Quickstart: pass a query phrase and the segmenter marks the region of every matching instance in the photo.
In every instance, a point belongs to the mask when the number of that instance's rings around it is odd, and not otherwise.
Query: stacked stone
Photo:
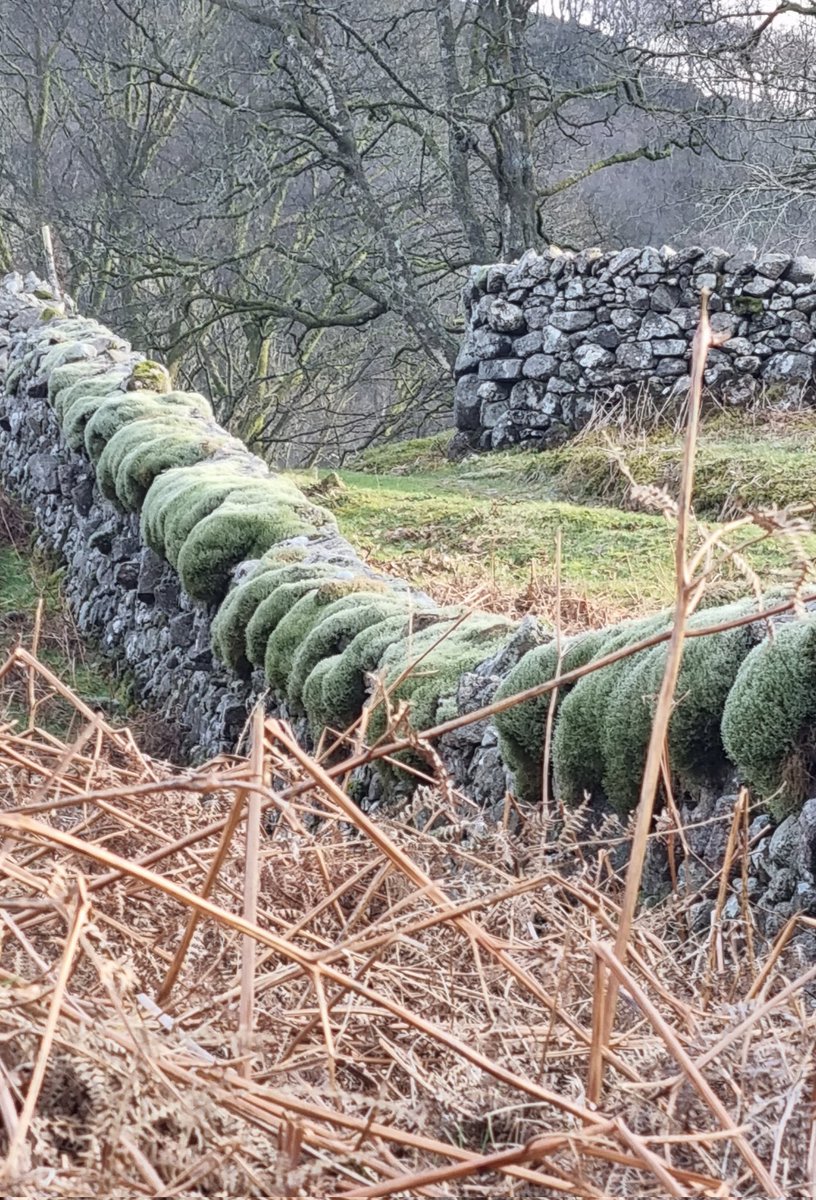
[[[472,269],[463,297],[468,326],[455,366],[455,450],[498,449],[519,443],[543,447],[560,444],[585,425],[599,405],[607,408],[644,388],[681,395],[688,385],[692,343],[702,289],[709,289],[713,327],[730,335],[720,348],[710,351],[705,383],[724,403],[745,404],[765,387],[779,403],[812,399],[816,358],[816,258],[777,253],[731,255],[723,249],[694,247],[678,250],[665,246],[602,251],[525,253],[519,262]]]
[[[236,745],[253,704],[262,699],[270,710],[293,721],[298,737],[309,739],[308,724],[285,696],[272,690],[261,671],[241,675],[214,657],[211,645],[216,606],[187,596],[174,569],[144,543],[137,515],[113,503],[101,493],[91,460],[69,446],[49,398],[43,356],[61,345],[65,363],[93,362],[132,370],[142,360],[126,342],[93,321],[86,321],[80,342],[60,333],[50,289],[35,277],[12,274],[0,280],[0,482],[32,510],[42,543],[65,563],[64,590],[80,631],[129,671],[138,697],[173,721],[179,732],[178,753],[195,761]],[[747,889],[760,911],[760,928],[773,932],[796,911],[816,912],[816,814],[813,799],[772,833],[768,817],[751,827],[758,838]],[[437,746],[451,783],[483,807],[488,819],[501,819],[507,787],[517,791],[497,717],[476,722],[441,737]],[[529,616],[494,651],[454,677],[436,715],[471,712],[487,705],[516,669],[547,649],[552,636]],[[684,799],[689,826],[698,826],[708,840],[692,849],[711,869],[701,882],[689,872],[689,883],[702,894],[716,888],[722,848],[730,824],[734,798],[698,788]],[[291,540],[291,545],[309,542],[309,562],[366,571],[342,535],[332,533]],[[355,796],[369,806],[382,799],[382,779],[370,768],[363,768],[354,777]],[[536,747],[543,744],[534,722],[544,722],[547,700],[527,713]],[[659,894],[665,885],[666,868],[658,863],[646,890]],[[728,900],[725,917],[742,913],[736,890]],[[236,580],[253,564],[245,562],[236,569]],[[395,591],[405,585],[382,578]]]

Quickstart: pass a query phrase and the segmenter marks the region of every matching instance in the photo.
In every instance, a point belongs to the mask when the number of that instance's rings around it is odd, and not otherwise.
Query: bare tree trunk
[[[495,149],[495,170],[498,199],[502,258],[510,261],[537,244],[536,193],[533,166],[533,129],[529,88],[523,41],[532,0],[480,0],[474,36],[480,40],[485,72],[494,89],[494,111],[489,126]]]
[[[457,38],[451,13],[450,0],[436,0],[435,11],[440,60],[448,111],[448,154],[450,169],[452,205],[458,216],[467,240],[470,255],[473,263],[485,263],[491,257],[482,223],[479,218],[474,200],[470,171],[470,153],[476,137],[469,125],[464,106],[464,90],[457,63]]]

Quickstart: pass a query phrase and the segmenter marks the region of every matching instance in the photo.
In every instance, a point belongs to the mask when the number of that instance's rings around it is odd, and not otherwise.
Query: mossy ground
[[[671,602],[674,588],[673,527],[663,516],[635,510],[628,496],[629,484],[616,458],[621,455],[636,481],[676,491],[682,452],[682,435],[666,430],[647,437],[589,435],[554,451],[509,451],[473,456],[455,465],[444,457],[449,433],[373,449],[360,456],[357,469],[339,472],[345,487],[329,491],[320,499],[334,512],[342,532],[378,566],[409,579],[442,602],[466,600],[481,608],[518,615],[531,610],[551,621],[555,614],[556,533],[562,536],[562,621],[569,631],[608,624],[625,617],[644,614]],[[816,501],[812,464],[816,450],[816,413],[749,413],[736,411],[715,413],[704,421],[697,459],[696,513],[710,524],[748,508],[766,508]],[[753,548],[747,557],[767,587],[789,579],[789,553],[783,545],[765,542]],[[741,573],[729,565],[714,582],[715,597],[727,601],[751,590]],[[307,491],[321,476],[301,473],[296,479]],[[816,537],[806,538],[806,550],[816,557]]]
[[[675,489],[682,456],[682,435],[673,429],[662,429],[645,436],[612,429],[578,438],[561,449],[545,451],[511,450],[471,456],[460,464],[451,464],[444,456],[450,433],[367,450],[354,466],[363,473],[408,475],[417,480],[471,493],[629,507],[629,485],[616,460],[622,455],[636,482]],[[742,504],[750,508],[813,502],[812,463],[816,445],[816,412],[719,410],[703,419],[697,457],[696,510],[699,516],[714,520]]]
[[[52,561],[30,548],[30,529],[17,508],[0,495],[0,654],[3,658],[18,643],[31,650],[38,602],[43,601],[37,657],[88,704],[99,708],[116,724],[131,715],[130,683],[127,677],[118,675],[112,664],[79,639],[61,592],[61,574]],[[57,696],[43,706],[38,715],[38,723],[56,736],[65,737],[76,731],[76,711]],[[25,724],[25,706],[20,695],[11,686],[0,720]]]

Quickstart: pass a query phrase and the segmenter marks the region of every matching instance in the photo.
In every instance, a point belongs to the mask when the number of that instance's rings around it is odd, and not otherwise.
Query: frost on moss
[[[540,800],[542,787],[543,753],[546,721],[550,703],[550,694],[546,693],[538,698],[521,703],[497,715],[495,721],[499,735],[502,758],[514,774],[517,794],[523,801],[534,802]],[[555,642],[549,642],[528,652],[505,678],[494,696],[495,700],[504,699],[551,680],[556,675],[557,653]],[[608,630],[580,635],[565,645],[560,674],[577,669],[596,656]],[[569,689],[565,688],[558,694],[557,705],[562,702]]]
[[[752,650],[741,665],[724,707],[722,722],[722,736],[726,751],[746,781],[765,799],[772,814],[778,819],[799,808],[806,797],[812,794],[814,779],[814,730],[816,726],[816,618],[809,617],[777,626],[772,639],[767,638]]]
[[[75,403],[80,402],[87,397],[109,397],[122,396],[121,387],[123,376],[121,372],[110,370],[84,376],[62,387],[52,401],[52,406],[62,426],[64,432],[67,432],[66,422]]]
[[[96,475],[99,488],[107,498],[118,501],[126,508],[137,509],[154,478],[163,470],[190,464],[205,458],[226,442],[228,436],[212,427],[217,432],[211,432],[202,423],[196,424],[185,414],[169,414],[157,418],[134,421],[120,428],[107,443],[96,465]]]
[[[86,426],[84,439],[86,451],[93,462],[97,462],[104,448],[114,435],[126,425],[136,421],[189,416],[191,428],[195,417],[211,422],[212,414],[208,402],[196,393],[175,392],[163,396],[153,393],[122,393],[108,398],[89,419]]]
[[[21,361],[13,364],[9,367],[5,374],[3,386],[7,394],[12,395],[16,395],[17,389],[25,369],[25,364]]]
[[[268,470],[239,443],[237,448],[228,448],[209,459],[190,467],[167,471],[155,480],[146,497],[142,512],[141,529],[143,538],[156,553],[166,558],[166,530],[168,522],[198,500],[204,489],[208,490],[210,485],[216,485],[223,490],[222,498],[243,483],[268,479]]]
[[[228,443],[228,436],[214,433],[204,437],[199,434],[182,428],[157,434],[154,438],[139,442],[122,460],[117,471],[115,483],[117,497],[122,506],[128,511],[139,511],[155,478],[168,469],[176,469],[193,465],[210,457]]]
[[[340,730],[347,729],[362,712],[367,692],[367,676],[376,671],[388,647],[404,638],[409,629],[409,616],[397,614],[366,628],[355,636],[343,652],[321,661],[308,676],[303,687],[303,702],[312,728],[316,735],[328,726]],[[423,612],[423,617],[427,619],[430,614]]]
[[[48,391],[49,401],[55,407],[61,393],[66,389],[79,382],[93,377],[101,373],[104,364],[91,361],[82,361],[67,364],[52,371],[48,379]]]
[[[620,682],[641,660],[648,651],[621,660],[579,679],[560,706],[553,739],[553,769],[556,793],[565,805],[576,805],[582,802],[585,793],[597,793],[601,788],[605,770],[603,743],[603,723],[611,695]],[[638,642],[667,628],[670,618],[665,612],[648,618],[628,622],[610,629],[600,641],[590,661],[597,660],[624,647]]]
[[[297,508],[288,503],[263,502],[254,504],[242,504],[228,499],[195,526],[185,541],[178,556],[177,569],[184,588],[192,597],[209,602],[219,601],[227,591],[233,569],[242,561],[259,557],[276,543],[298,536],[314,533],[323,519],[323,511],[308,505],[304,498],[303,504]],[[308,519],[313,512],[314,522]]]
[[[363,590],[336,600],[327,606],[317,622],[296,650],[289,673],[287,695],[290,704],[299,707],[302,703],[305,685],[312,671],[321,661],[341,653],[358,634],[392,616],[407,616],[407,601],[395,594],[377,590],[368,591],[363,584]]]
[[[219,659],[237,671],[246,672],[251,664],[247,654],[247,637],[248,627],[258,609],[277,589],[289,584],[309,581],[309,587],[315,586],[317,581],[336,576],[336,570],[327,564],[292,563],[285,565],[269,565],[261,561],[253,574],[230,591],[220,606],[211,626],[213,650]],[[260,633],[261,648],[257,656],[258,665],[262,664],[268,632],[266,638]]]
[[[455,619],[447,614],[445,619],[396,642],[385,651],[379,668],[386,686],[391,686],[390,701],[392,708],[402,701],[408,705],[408,718],[411,728],[418,732],[435,724],[439,703],[455,692],[461,675],[471,670],[500,648],[515,626],[505,618],[477,612],[454,628]],[[374,739],[386,729],[387,714],[384,705],[380,704],[373,711],[368,730]],[[397,684],[398,678],[407,671],[406,679]]]
[[[53,371],[72,362],[86,361],[95,356],[101,342],[113,347],[124,345],[122,341],[103,327],[89,321],[76,331],[77,336],[69,339],[61,340],[47,350],[40,363],[40,370],[48,379]],[[41,333],[51,341],[53,332],[57,329],[57,322],[51,322]]]
[[[230,468],[228,460],[220,472],[211,472],[175,498],[168,508],[164,520],[164,555],[172,565],[176,565],[182,546],[196,525],[226,501],[248,507],[289,505],[296,514],[300,507],[310,515],[307,502],[286,482],[275,477],[259,478],[243,475],[235,468]]]
[[[87,425],[103,405],[109,401],[115,402],[122,394],[117,388],[116,381],[106,376],[99,376],[83,384],[75,385],[63,392],[64,403],[60,417],[64,437],[69,446],[76,451],[84,450]]]

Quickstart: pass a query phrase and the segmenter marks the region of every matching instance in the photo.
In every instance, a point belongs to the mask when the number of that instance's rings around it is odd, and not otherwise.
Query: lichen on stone
[[[144,390],[159,394],[172,392],[172,385],[170,375],[167,369],[161,364],[152,360],[142,360],[134,366],[127,380],[126,387],[128,391]]]

